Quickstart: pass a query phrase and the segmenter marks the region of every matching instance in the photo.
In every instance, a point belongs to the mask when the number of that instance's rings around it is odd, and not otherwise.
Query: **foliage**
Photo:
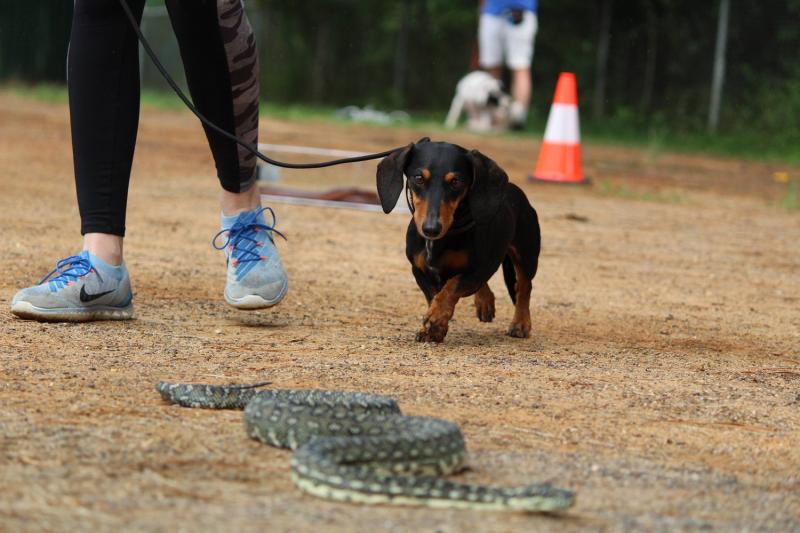
[[[595,120],[592,106],[602,1],[568,0],[541,0],[533,73],[535,89],[532,124],[536,127],[546,116],[559,71],[569,70],[578,73],[585,130],[590,135],[652,145],[655,140],[686,149],[706,148],[719,152],[756,154],[800,160],[800,57],[796,52],[800,47],[800,0],[764,3],[757,0],[739,0],[733,4],[720,136],[705,133],[717,19],[717,3],[674,0],[613,1],[605,115]],[[374,0],[368,3],[351,0],[318,0],[310,10],[307,4],[282,0],[260,0],[260,13],[270,26],[261,52],[271,66],[265,73],[265,92],[269,100],[314,102],[335,105],[353,104],[446,110],[457,80],[469,70],[475,46],[477,0]],[[405,67],[396,65],[406,42]],[[403,17],[408,17],[404,34]]]
[[[643,144],[657,151],[662,146],[751,154],[800,160],[800,24],[800,0],[773,2],[738,0],[732,5],[720,134],[705,133],[719,1],[661,0],[595,0],[540,0],[540,24],[533,70],[535,88],[531,125],[540,130],[546,116],[559,71],[575,71],[579,80],[584,131],[590,136]],[[274,104],[306,104],[332,107],[351,104],[443,112],[448,106],[456,83],[474,64],[479,0],[247,0],[250,17],[258,32],[262,66],[262,98]],[[72,2],[7,2],[0,3],[0,80],[64,81],[64,64]],[[597,64],[602,8],[611,1],[609,63],[602,69]],[[607,80],[602,115],[593,107],[597,79],[604,73]]]
[[[799,193],[800,185],[800,179],[795,179],[788,184],[786,193],[779,203],[778,205],[782,208],[791,211],[796,211],[800,210],[800,197]]]
[[[19,79],[32,81],[51,80],[64,80],[66,75],[66,50],[69,39],[72,2],[38,2],[27,2],[7,0],[0,2],[0,79]]]
[[[687,198],[675,191],[635,191],[623,185],[613,183],[609,180],[603,180],[594,185],[594,190],[605,196],[617,197],[651,202],[677,204],[685,203]]]

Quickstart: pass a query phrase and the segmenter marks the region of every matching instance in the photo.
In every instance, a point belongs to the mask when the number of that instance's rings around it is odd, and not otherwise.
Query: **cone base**
[[[591,178],[587,177],[582,177],[578,179],[567,178],[563,176],[547,175],[528,175],[528,181],[535,183],[546,183],[566,185],[588,185],[592,183]]]

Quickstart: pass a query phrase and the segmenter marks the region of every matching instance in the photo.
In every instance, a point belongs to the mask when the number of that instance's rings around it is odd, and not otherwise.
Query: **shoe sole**
[[[279,294],[273,300],[268,300],[258,295],[247,295],[241,298],[237,299],[230,297],[226,291],[224,296],[227,303],[236,308],[242,310],[254,310],[270,308],[280,303],[288,292],[288,281],[286,281],[283,286]]]
[[[49,309],[36,307],[28,302],[21,301],[12,305],[11,312],[19,318],[48,322],[81,322],[115,320],[128,320],[134,318],[134,309],[132,303],[124,307],[114,307],[102,306],[82,308],[69,308]]]

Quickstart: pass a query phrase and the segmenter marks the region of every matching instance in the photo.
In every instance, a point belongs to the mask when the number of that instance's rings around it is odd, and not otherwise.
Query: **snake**
[[[365,504],[408,505],[441,508],[535,512],[556,512],[569,508],[575,502],[575,493],[546,483],[507,488],[460,483],[441,477],[460,472],[466,468],[466,449],[463,435],[457,423],[439,418],[403,415],[396,400],[390,397],[367,393],[320,390],[263,389],[268,383],[245,385],[215,385],[160,382],[155,387],[165,401],[185,407],[213,409],[244,409],[245,429],[249,437],[269,445],[294,451],[291,461],[291,479],[300,490],[317,497],[338,501]]]

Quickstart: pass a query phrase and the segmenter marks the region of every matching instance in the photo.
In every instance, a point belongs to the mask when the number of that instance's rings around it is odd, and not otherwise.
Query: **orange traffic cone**
[[[586,184],[590,181],[583,176],[582,169],[579,120],[576,77],[571,73],[561,73],[559,78],[547,124],[545,133],[537,165],[533,175],[528,178],[532,181],[540,181],[576,184]]]

